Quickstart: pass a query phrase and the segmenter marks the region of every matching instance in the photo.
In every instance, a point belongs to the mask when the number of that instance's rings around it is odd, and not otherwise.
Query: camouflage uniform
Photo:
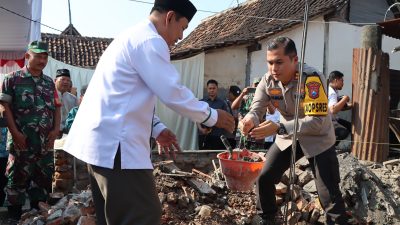
[[[23,151],[16,151],[12,139],[9,140],[8,147],[10,152],[7,165],[6,176],[8,176],[8,181],[6,189],[6,196],[5,206],[20,205],[25,205],[25,191],[29,195],[31,202],[45,201],[48,194],[51,190],[52,175],[54,170],[53,155],[53,151],[47,151],[48,135],[53,128],[55,108],[61,105],[55,90],[55,86],[51,78],[43,74],[37,78],[33,77],[26,68],[12,73],[6,76],[3,83],[0,97],[0,101],[7,102],[10,106],[18,130],[26,136],[27,148]]]

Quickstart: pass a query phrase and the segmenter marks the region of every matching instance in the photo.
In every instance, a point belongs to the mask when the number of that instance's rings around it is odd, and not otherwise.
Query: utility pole
[[[70,5],[70,0],[68,0],[68,4],[69,14],[69,25],[72,25],[71,8]],[[72,30],[70,30],[70,34],[72,35]]]
[[[70,37],[68,38],[70,41],[70,53],[71,61],[71,65],[75,65],[75,60],[73,44],[73,37],[72,39],[73,31],[72,18],[71,13],[70,0],[68,0],[69,19],[69,26],[70,30],[69,28]]]

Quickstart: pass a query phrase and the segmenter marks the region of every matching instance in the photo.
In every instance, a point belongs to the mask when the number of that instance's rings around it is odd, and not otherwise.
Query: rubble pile
[[[226,185],[218,164],[213,162],[214,168],[207,172],[193,169],[189,172],[183,171],[172,161],[162,161],[154,165],[154,172],[157,189],[163,210],[162,219],[162,224],[201,225],[232,225],[237,224],[244,225],[249,224],[256,213],[256,196],[254,191],[244,192],[234,192],[228,189]],[[347,208],[349,219],[349,224],[400,224],[400,212],[400,159],[392,160],[379,164],[359,161],[350,154],[345,153],[338,155],[340,167],[341,181],[340,186]],[[95,218],[93,204],[89,191],[84,191],[80,194],[70,194],[65,196],[52,207],[41,202],[41,211],[31,211],[25,214],[20,224],[29,225],[49,224],[53,225],[60,224],[94,224]],[[291,187],[292,200],[288,206],[287,215],[288,224],[322,224],[325,220],[324,212],[318,200],[317,192],[308,160],[302,158],[296,164],[295,175],[295,185]],[[279,214],[281,222],[283,221],[284,201],[289,185],[289,171],[286,171],[280,183],[276,185],[276,199],[281,210]]]
[[[163,162],[155,168],[154,172],[156,179],[156,184],[163,210],[162,220],[162,224],[190,224],[194,225],[203,224],[215,225],[220,224],[249,224],[251,218],[256,212],[255,203],[256,197],[254,192],[233,192],[227,189],[225,183],[221,180],[222,176],[217,172],[210,175],[197,170],[193,169],[191,173],[183,172],[171,162]]]
[[[191,224],[195,225],[206,224],[251,224],[252,219],[256,212],[256,198],[254,190],[249,192],[233,192],[227,189],[225,183],[220,180],[222,177],[218,168],[210,175],[199,172],[194,169],[192,173],[182,172],[171,162],[165,162],[155,169],[156,182],[160,200],[163,206],[163,215],[162,220],[163,224]],[[287,220],[289,224],[294,224],[298,223],[309,224],[323,223],[325,219],[323,215],[323,210],[318,200],[311,170],[306,159],[304,158],[297,162],[296,167],[296,184],[292,188],[292,195],[294,200],[288,205]],[[288,191],[289,179],[289,171],[286,171],[280,183],[276,185],[276,197],[278,205],[283,209],[280,211],[281,223],[285,205],[284,202],[285,196]]]
[[[400,173],[399,169],[400,165],[400,159],[385,161],[384,164],[359,161],[350,154],[341,154],[339,156],[341,179],[341,190],[346,204],[351,211],[353,216],[359,220],[363,224],[400,224],[400,187]]]
[[[164,169],[162,165],[155,172],[160,201],[163,206],[163,224],[251,224],[251,219],[256,213],[254,192],[235,193],[227,189],[225,185],[220,183],[218,169],[210,175],[200,176],[195,173],[178,174],[179,168],[170,168],[165,171],[175,171],[176,175],[163,173]],[[349,224],[400,224],[399,214],[400,206],[400,171],[400,160],[387,161],[383,164],[373,164],[366,167],[365,162],[360,162],[349,153],[338,154],[340,168],[341,180],[340,187],[346,204]],[[295,177],[295,185],[291,187],[293,199],[288,206],[287,219],[288,224],[323,224],[325,220],[324,211],[319,202],[316,188],[310,165],[305,157],[296,162]],[[280,183],[276,185],[276,200],[281,209],[280,215],[281,221],[285,206],[284,201],[289,186],[289,171],[286,171]],[[206,190],[201,190],[190,182],[191,179],[201,180],[197,184]]]
[[[40,210],[33,209],[23,214],[19,223],[19,225],[45,225],[43,224],[52,225],[95,225],[95,212],[90,189],[82,192],[79,194],[70,194],[66,195],[60,199],[57,203],[51,206],[46,203],[40,202],[39,205]],[[62,196],[61,192],[51,196],[55,199]]]

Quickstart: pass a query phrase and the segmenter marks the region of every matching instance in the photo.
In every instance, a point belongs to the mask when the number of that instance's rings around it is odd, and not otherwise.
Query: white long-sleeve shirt
[[[121,149],[121,169],[151,169],[149,138],[151,131],[154,109],[157,97],[170,108],[182,115],[189,118],[195,122],[202,123],[210,127],[215,125],[218,116],[216,111],[210,108],[207,103],[198,101],[190,90],[180,84],[180,76],[170,61],[169,49],[166,42],[157,32],[152,22],[148,20],[127,30],[118,36],[110,45],[103,54],[98,64],[70,131],[63,149],[78,158],[90,164],[113,169],[114,160],[119,144]],[[155,128],[154,132],[160,132]]]

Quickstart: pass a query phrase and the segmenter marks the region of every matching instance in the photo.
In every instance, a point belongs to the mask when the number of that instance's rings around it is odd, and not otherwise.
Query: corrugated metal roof
[[[381,26],[383,34],[384,34],[393,38],[400,39],[400,18],[396,19],[394,19],[378,23],[377,24]]]

